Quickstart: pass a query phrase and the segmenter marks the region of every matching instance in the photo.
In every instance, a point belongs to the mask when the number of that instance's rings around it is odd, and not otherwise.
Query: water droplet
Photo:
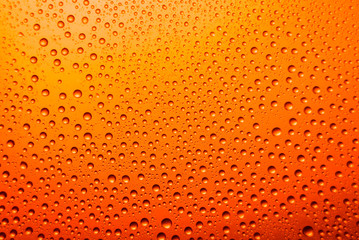
[[[172,225],[172,221],[170,219],[166,218],[162,220],[161,223],[162,227],[167,228],[165,229],[169,229]]]
[[[83,119],[86,121],[88,121],[92,119],[92,114],[88,112],[87,112],[83,114]]]
[[[288,70],[290,73],[294,73],[296,71],[296,67],[292,65],[291,64],[288,68]]]
[[[42,38],[40,41],[40,45],[43,47],[46,47],[48,44],[48,40],[46,38]]]
[[[116,179],[117,178],[113,175],[109,175],[108,177],[108,181],[111,183],[115,183]]]
[[[41,111],[41,115],[44,116],[48,116],[49,114],[49,110],[46,108],[42,108]]]
[[[303,234],[308,237],[313,237],[314,235],[314,231],[312,227],[311,226],[307,226],[303,228]]]
[[[273,136],[279,136],[283,133],[282,132],[280,128],[274,128],[272,131]]]

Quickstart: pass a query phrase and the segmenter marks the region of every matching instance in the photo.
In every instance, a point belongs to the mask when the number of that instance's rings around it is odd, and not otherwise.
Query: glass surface
[[[142,240],[233,239],[359,239],[358,165],[359,121],[359,0],[328,1],[282,0],[167,0],[104,1],[100,0],[31,0],[25,1],[1,0],[0,8],[0,239],[138,239]]]

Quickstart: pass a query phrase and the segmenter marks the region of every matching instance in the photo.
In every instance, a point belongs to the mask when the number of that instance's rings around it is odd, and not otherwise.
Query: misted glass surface
[[[156,240],[321,239],[359,239],[358,165],[359,161],[359,0],[317,1],[293,0],[133,0],[129,1],[77,0],[34,0],[24,1],[2,0],[0,4],[0,239],[40,240],[51,239],[152,239]]]

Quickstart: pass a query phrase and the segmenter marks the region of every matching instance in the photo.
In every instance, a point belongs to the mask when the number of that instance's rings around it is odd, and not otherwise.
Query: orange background
[[[8,1],[1,2],[0,13],[1,52],[0,119],[0,239],[358,239],[359,214],[358,203],[358,91],[359,3],[355,1],[252,1],[86,1]]]

